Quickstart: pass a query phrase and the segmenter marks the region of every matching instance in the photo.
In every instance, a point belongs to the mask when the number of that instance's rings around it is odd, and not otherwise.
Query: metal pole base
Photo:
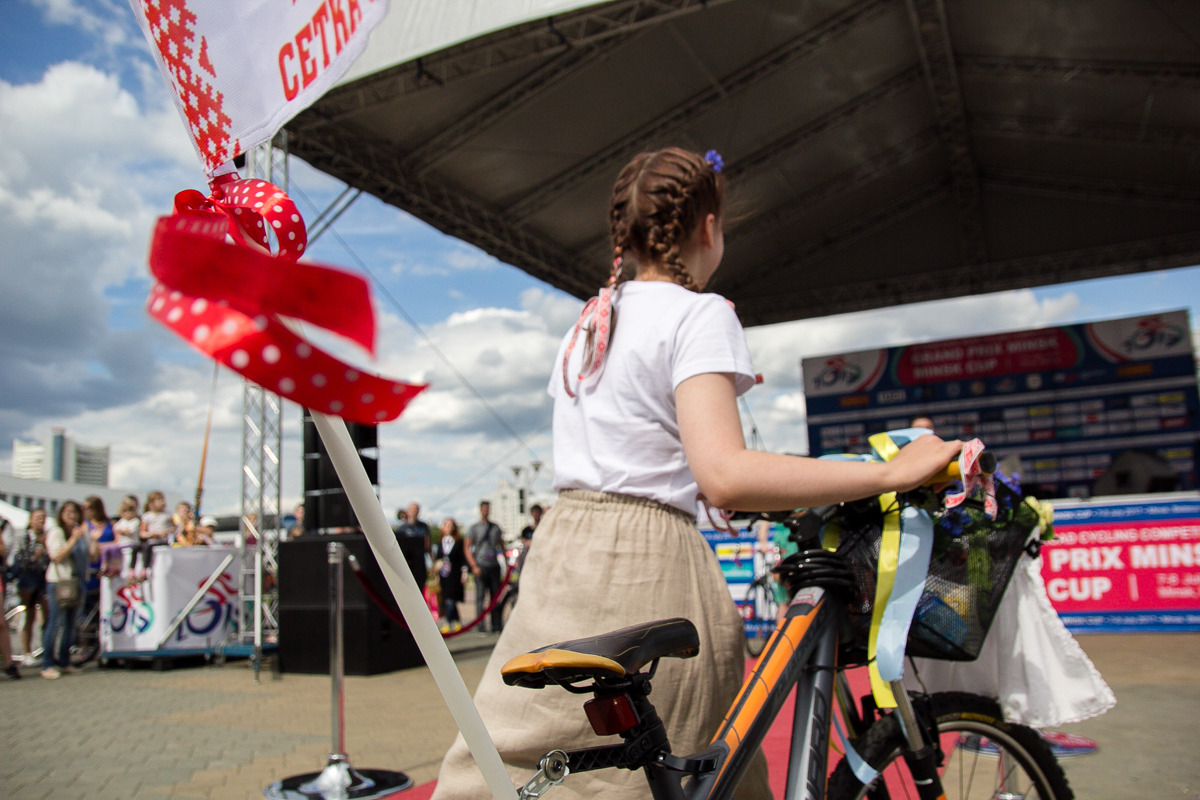
[[[411,787],[414,782],[404,773],[385,770],[364,769],[360,770],[353,768],[344,756],[331,756],[327,767],[319,773],[310,773],[289,777],[268,786],[263,795],[270,800],[377,800],[390,797]]]

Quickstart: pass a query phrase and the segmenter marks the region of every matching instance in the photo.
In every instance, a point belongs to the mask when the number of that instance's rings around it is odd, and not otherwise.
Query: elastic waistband
[[[670,513],[694,525],[695,517],[678,508],[653,499],[614,493],[572,489],[559,491],[559,501],[567,504],[590,505],[606,505],[639,506]]]

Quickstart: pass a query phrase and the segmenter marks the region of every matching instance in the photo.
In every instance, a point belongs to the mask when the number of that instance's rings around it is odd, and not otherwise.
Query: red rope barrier
[[[408,630],[407,623],[399,613],[391,608],[383,594],[374,586],[366,575],[356,557],[350,554],[348,560],[356,578],[366,594],[390,620]],[[443,638],[451,638],[466,632],[478,626],[490,613],[504,595],[504,591],[509,584],[515,566],[510,563],[500,586],[491,599],[490,603],[478,617],[457,631],[451,632],[442,632]]]

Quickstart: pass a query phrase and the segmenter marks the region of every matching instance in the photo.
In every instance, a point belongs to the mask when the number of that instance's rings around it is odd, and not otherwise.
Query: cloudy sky
[[[213,365],[146,316],[142,307],[150,284],[145,257],[153,220],[168,211],[175,191],[206,186],[185,130],[125,0],[5,0],[0,3],[0,390],[0,472],[11,471],[11,439],[43,439],[52,427],[63,427],[82,444],[111,444],[110,484],[143,493],[155,487],[190,497],[196,490],[210,400],[214,411],[203,503],[213,513],[237,513],[240,501],[242,385],[238,376],[221,369],[213,394]],[[377,201],[362,198],[310,249],[310,258],[366,273],[372,283],[380,325],[377,361],[363,363],[384,375],[433,383],[399,420],[380,428],[382,501],[389,510],[416,498],[434,520],[451,513],[465,520],[513,466],[546,461],[534,490],[549,493],[549,405],[545,390],[557,343],[581,308],[581,303]],[[806,448],[798,363],[802,357],[957,336],[1117,317],[1177,308],[1200,312],[1200,267],[1184,270],[993,295],[757,328],[747,332],[755,362],[766,381],[748,395],[743,409],[748,432],[752,420],[766,449],[795,452]],[[293,160],[289,193],[311,219],[342,189],[335,181]],[[283,492],[285,509],[302,498],[300,409],[288,404],[284,413]]]

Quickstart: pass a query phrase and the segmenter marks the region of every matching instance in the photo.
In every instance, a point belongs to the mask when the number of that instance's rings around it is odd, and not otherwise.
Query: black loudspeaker
[[[356,528],[358,524],[333,466],[310,415],[306,411],[303,424],[304,466],[305,527],[307,533],[337,531]],[[371,483],[378,487],[378,426],[347,422],[348,432]]]
[[[332,542],[343,542],[347,554],[357,558],[366,578],[392,613],[398,616],[399,611],[376,560],[363,534],[337,534],[320,536],[303,536],[279,543],[278,554],[279,642],[278,654],[281,672],[328,674],[330,670],[330,565],[327,545]],[[392,620],[364,590],[349,564],[347,556],[343,563],[344,672],[349,675],[368,675],[421,666],[423,659],[408,628]],[[416,555],[408,543],[400,542],[411,571],[417,559],[424,560],[421,544],[416,542]]]

